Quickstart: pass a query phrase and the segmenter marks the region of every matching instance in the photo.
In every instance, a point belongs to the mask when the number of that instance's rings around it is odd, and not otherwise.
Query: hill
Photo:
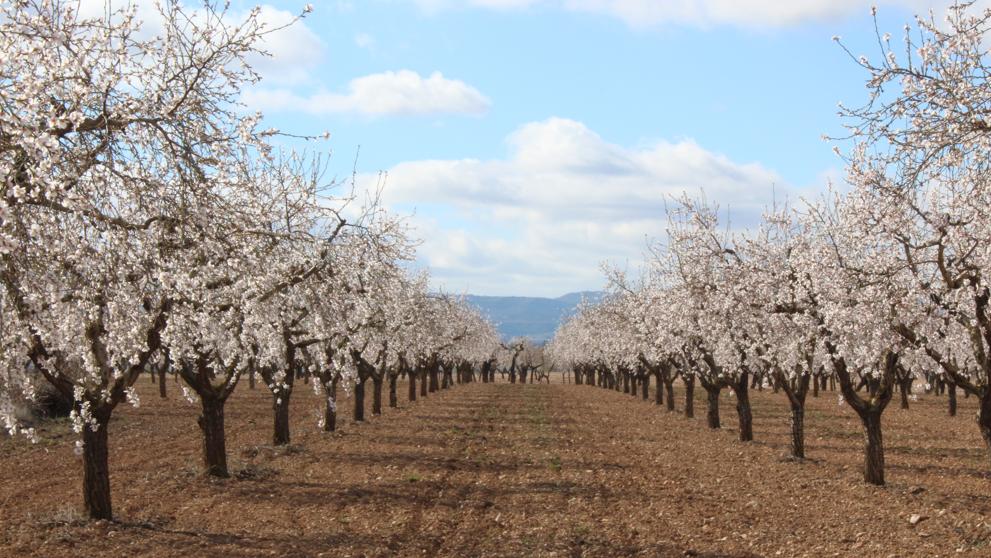
[[[569,293],[557,298],[531,297],[467,295],[466,300],[480,309],[496,326],[502,337],[506,340],[517,337],[527,337],[538,343],[546,342],[553,337],[555,331],[562,321],[573,313],[583,298],[594,301],[600,300],[605,293],[594,291]]]

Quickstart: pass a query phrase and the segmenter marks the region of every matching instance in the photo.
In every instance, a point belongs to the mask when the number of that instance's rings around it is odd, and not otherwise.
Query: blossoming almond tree
[[[936,361],[949,381],[981,399],[977,422],[991,459],[991,310],[991,286],[987,276],[991,255],[991,79],[987,42],[991,39],[991,11],[963,1],[950,7],[945,20],[917,17],[915,28],[906,26],[902,45],[892,46],[890,34],[879,35],[880,59],[857,58],[867,75],[868,101],[862,108],[843,108],[854,144],[847,155],[849,180],[858,199],[864,228],[894,244],[903,273],[891,279],[909,288],[920,309],[899,319],[893,327],[904,340]]]
[[[100,18],[84,19],[75,12],[76,3],[57,0],[0,1],[0,133],[0,243],[7,333],[16,337],[21,351],[5,352],[4,375],[24,374],[24,357],[61,392],[75,401],[74,425],[82,434],[84,502],[90,517],[112,518],[107,457],[107,426],[114,407],[126,398],[136,402],[131,386],[162,343],[161,337],[175,303],[162,274],[171,253],[188,248],[176,231],[180,222],[195,229],[201,208],[213,207],[233,184],[222,179],[219,170],[235,161],[246,144],[265,150],[255,116],[241,117],[234,105],[243,85],[258,78],[245,62],[265,32],[254,11],[241,23],[231,23],[226,11],[209,3],[189,14],[176,1],[165,1],[159,9],[163,32],[146,40],[133,10],[110,11]]]

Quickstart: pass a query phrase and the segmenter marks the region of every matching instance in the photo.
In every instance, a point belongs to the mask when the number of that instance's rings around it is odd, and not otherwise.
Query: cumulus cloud
[[[473,87],[460,80],[447,78],[437,71],[426,77],[408,69],[374,74],[354,79],[349,84],[345,93],[321,91],[307,96],[285,89],[257,89],[246,92],[242,100],[250,107],[268,112],[297,111],[315,115],[341,113],[355,113],[374,116],[391,115],[419,115],[452,114],[477,115],[484,114],[491,105],[489,99]]]
[[[872,5],[905,7],[918,10],[933,7],[938,9],[947,6],[946,0],[810,0],[792,1],[770,0],[682,0],[678,1],[640,0],[412,0],[423,9],[430,11],[468,6],[496,9],[518,9],[536,6],[548,6],[578,12],[585,12],[618,18],[633,27],[645,27],[668,24],[708,27],[718,25],[728,25],[757,28],[786,26],[847,16],[861,12],[866,14]]]
[[[778,174],[758,163],[741,163],[705,149],[692,140],[660,141],[633,148],[610,143],[580,122],[558,118],[523,125],[507,138],[508,157],[495,160],[433,160],[402,163],[390,169],[384,199],[395,208],[419,210],[412,220],[423,243],[419,257],[433,270],[439,282],[452,289],[497,294],[557,294],[601,286],[600,262],[607,260],[623,265],[640,260],[648,239],[662,238],[666,222],[665,209],[674,195],[702,193],[730,212],[734,225],[742,226],[756,222],[765,205],[798,191],[784,186]]]

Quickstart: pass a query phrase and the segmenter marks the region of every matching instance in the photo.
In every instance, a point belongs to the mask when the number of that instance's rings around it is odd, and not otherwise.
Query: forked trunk
[[[224,413],[225,399],[204,397],[201,394],[201,415],[198,419],[198,424],[203,434],[203,456],[206,475],[223,478],[229,477],[226,449],[224,422]]]
[[[92,519],[112,520],[111,494],[108,461],[108,425],[111,411],[102,411],[92,413],[97,422],[95,431],[88,425],[83,428],[83,495],[85,511],[88,517]]]

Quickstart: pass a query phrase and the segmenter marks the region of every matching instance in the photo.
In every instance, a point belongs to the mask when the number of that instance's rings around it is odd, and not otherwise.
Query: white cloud
[[[354,113],[374,116],[389,115],[418,115],[451,114],[480,115],[487,111],[492,103],[475,88],[459,80],[446,78],[438,71],[425,78],[409,69],[374,74],[354,79],[349,83],[346,94],[321,91],[308,96],[303,96],[286,89],[258,89],[246,92],[242,100],[251,108],[268,112],[295,111],[313,114]]]
[[[948,4],[946,0],[701,0],[680,0],[676,1],[658,0],[413,0],[422,10],[433,11],[467,6],[497,9],[519,9],[540,6],[546,6],[572,11],[599,14],[620,19],[632,27],[638,28],[669,24],[705,27],[720,25],[728,25],[756,28],[778,27],[838,18],[860,13],[867,14],[872,5],[905,7],[915,10],[923,10],[929,7],[942,8]]]
[[[497,160],[442,160],[407,162],[390,169],[384,196],[388,204],[401,209],[419,208],[413,222],[424,243],[419,251],[422,262],[430,267],[438,281],[455,290],[468,289],[479,293],[560,295],[564,292],[601,286],[599,263],[606,259],[621,264],[640,261],[647,238],[662,238],[666,221],[664,208],[675,194],[705,192],[706,197],[730,212],[735,226],[756,222],[763,207],[771,202],[776,187],[779,200],[790,190],[776,173],[757,163],[739,163],[705,149],[692,140],[655,142],[644,147],[630,148],[610,143],[578,121],[555,118],[522,126],[508,138],[509,157]]]
[[[298,14],[274,8],[268,5],[262,5],[259,17],[268,30],[279,29],[264,36],[260,44],[261,49],[271,56],[254,56],[248,61],[262,75],[264,80],[292,84],[305,83],[310,81],[311,74],[323,59],[325,46],[323,42],[312,29],[306,25],[305,20],[296,22],[286,27]]]

